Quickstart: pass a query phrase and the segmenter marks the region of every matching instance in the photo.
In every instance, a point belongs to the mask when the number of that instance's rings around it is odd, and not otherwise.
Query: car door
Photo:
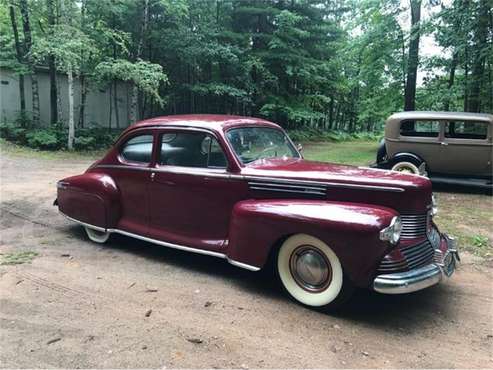
[[[386,139],[392,141],[392,151],[389,155],[393,156],[398,153],[412,153],[422,158],[426,163],[429,170],[433,171],[439,165],[440,159],[440,143],[443,127],[443,122],[431,120],[408,120],[401,122],[399,139]]]
[[[247,188],[245,183],[228,172],[228,163],[223,149],[218,140],[212,133],[200,130],[170,129],[162,131],[158,137],[158,152],[152,180],[150,184],[150,234],[152,238],[184,246],[215,251],[219,251],[225,246],[228,236],[230,215],[235,203],[246,196]]]
[[[442,142],[441,151],[442,162],[440,168],[436,172],[445,174],[478,177],[491,177],[492,169],[492,151],[491,126],[487,122],[467,121],[450,121],[445,123],[444,137]]]
[[[121,230],[136,234],[146,236],[148,231],[149,211],[149,206],[148,189],[150,180],[153,148],[154,144],[154,133],[150,130],[141,130],[131,133],[123,138],[118,146],[117,164],[109,166],[107,170],[116,183],[120,193],[120,198],[121,216],[117,227]]]

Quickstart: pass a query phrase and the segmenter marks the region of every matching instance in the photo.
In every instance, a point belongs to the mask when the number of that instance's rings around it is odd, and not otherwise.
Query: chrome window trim
[[[259,271],[260,267],[250,265],[231,259],[227,255],[222,253],[204,250],[186,246],[171,243],[155,239],[150,238],[118,229],[109,228],[107,229],[103,228],[87,223],[77,220],[65,214],[59,210],[61,214],[70,220],[86,227],[92,228],[98,231],[103,232],[116,233],[145,241],[151,243],[175,249],[193,253],[211,256],[219,258],[225,259],[231,264],[238,267],[252,271]]]

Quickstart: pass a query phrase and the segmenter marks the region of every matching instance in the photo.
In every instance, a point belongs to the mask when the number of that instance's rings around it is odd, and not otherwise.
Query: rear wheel
[[[109,239],[110,233],[106,231],[99,231],[89,227],[85,226],[84,227],[87,235],[91,241],[98,243],[104,243]]]
[[[297,301],[307,306],[325,309],[335,308],[347,299],[352,291],[352,285],[345,277],[340,261],[332,249],[319,239],[306,234],[296,234],[287,239],[280,247],[277,257],[277,271],[281,282],[286,291]]]
[[[391,170],[395,171],[400,172],[418,175],[419,173],[419,168],[413,163],[409,161],[400,161],[396,163],[392,166]]]

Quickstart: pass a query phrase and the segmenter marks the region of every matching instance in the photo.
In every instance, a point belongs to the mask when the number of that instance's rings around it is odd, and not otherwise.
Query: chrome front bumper
[[[402,294],[417,291],[429,287],[438,283],[444,279],[450,277],[455,270],[456,264],[460,260],[456,245],[456,240],[446,235],[443,235],[447,243],[448,249],[444,255],[440,263],[435,262],[420,268],[409,271],[397,273],[378,275],[373,282],[373,289],[378,292],[388,294]]]

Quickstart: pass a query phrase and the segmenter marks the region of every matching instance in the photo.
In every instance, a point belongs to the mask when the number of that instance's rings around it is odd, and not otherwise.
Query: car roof
[[[457,112],[447,112],[425,111],[406,111],[393,114],[387,119],[387,123],[394,122],[399,122],[405,120],[419,119],[440,120],[453,120],[476,121],[493,123],[493,115],[489,114],[481,113]]]
[[[173,115],[157,117],[137,122],[129,127],[126,131],[148,127],[165,127],[169,126],[174,127],[186,127],[203,128],[218,132],[219,131],[225,131],[231,128],[251,126],[265,126],[275,128],[280,128],[280,126],[276,124],[260,118],[249,117],[230,115],[208,114],[189,114],[185,115]]]

